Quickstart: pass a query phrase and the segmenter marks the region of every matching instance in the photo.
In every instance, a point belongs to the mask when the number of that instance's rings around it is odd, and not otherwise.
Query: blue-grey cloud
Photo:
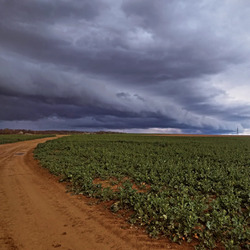
[[[242,130],[250,128],[250,103],[245,93],[250,90],[248,82],[249,56],[250,51],[248,29],[250,22],[250,6],[248,1],[192,1],[179,0],[168,2],[161,0],[154,1],[144,0],[72,1],[61,0],[54,2],[43,0],[33,2],[12,0],[0,0],[0,127],[7,126],[11,127],[20,126],[44,129],[128,129],[175,128],[181,131],[198,131],[206,133],[225,133],[235,131],[237,126]]]

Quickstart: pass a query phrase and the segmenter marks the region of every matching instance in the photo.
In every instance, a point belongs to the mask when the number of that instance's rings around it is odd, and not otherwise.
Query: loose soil
[[[105,203],[101,203],[97,204],[92,200],[83,196],[75,195],[65,192],[65,185],[58,182],[57,178],[49,174],[47,170],[40,167],[33,157],[33,150],[38,144],[55,138],[40,139],[9,144],[0,145],[0,250],[13,249],[37,250],[60,249],[72,250],[117,249],[193,249],[192,246],[185,244],[179,245],[172,243],[166,239],[159,239],[157,240],[149,238],[143,229],[134,227],[127,223],[123,217],[118,214],[111,213],[109,209],[105,208]]]
[[[101,184],[102,186],[102,188],[109,188],[113,191],[115,192],[119,190],[120,186],[121,188],[122,186],[125,181],[129,180],[129,178],[124,178],[120,181],[119,181],[114,177],[113,179],[111,176],[111,178],[107,180],[103,180],[99,178],[97,178],[93,180],[93,184]],[[141,187],[140,187],[131,181],[131,180],[129,181],[133,183],[132,187],[136,192],[141,193],[149,191],[151,187],[147,184],[145,183],[141,183]]]

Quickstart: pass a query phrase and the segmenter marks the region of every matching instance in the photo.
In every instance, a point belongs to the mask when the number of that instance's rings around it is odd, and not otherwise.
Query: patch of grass
[[[39,134],[33,135],[24,135],[8,134],[2,134],[4,135],[0,135],[0,144],[14,143],[15,142],[23,141],[37,139],[49,137],[54,137],[54,135],[37,135]]]

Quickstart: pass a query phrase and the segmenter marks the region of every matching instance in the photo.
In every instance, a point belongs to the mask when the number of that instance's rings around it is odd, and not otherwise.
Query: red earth
[[[59,183],[57,177],[53,176],[45,169],[39,166],[33,157],[33,150],[38,144],[55,138],[45,138],[36,140],[0,145],[0,249],[25,249],[29,250],[33,249],[40,250],[59,248],[58,249],[70,250],[119,249],[194,249],[191,245],[185,244],[179,245],[171,242],[167,239],[150,239],[143,228],[138,228],[127,223],[125,219],[119,214],[114,214],[102,203],[97,204],[90,199],[81,195],[73,195],[65,191],[65,184]]]

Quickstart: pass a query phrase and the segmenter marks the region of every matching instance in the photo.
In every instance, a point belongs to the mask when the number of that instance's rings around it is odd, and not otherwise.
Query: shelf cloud
[[[249,132],[250,126],[250,38],[249,34],[250,16],[250,4],[248,0],[234,1],[222,1],[208,0],[198,1],[130,0],[54,1],[40,0],[36,1],[0,0],[0,128],[61,129],[90,130],[109,130],[129,132],[204,133],[212,134],[235,133],[237,128],[244,134]]]

